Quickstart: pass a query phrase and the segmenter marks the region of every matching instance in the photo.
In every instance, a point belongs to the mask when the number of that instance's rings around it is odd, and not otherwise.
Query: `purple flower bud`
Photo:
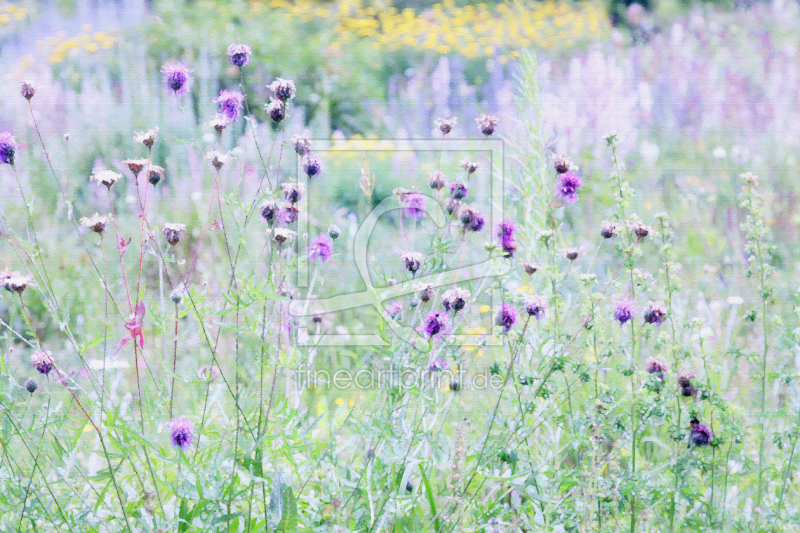
[[[55,365],[50,352],[38,351],[31,354],[31,361],[32,367],[36,369],[40,373],[46,375],[52,371]]]
[[[0,132],[0,162],[14,166],[15,154],[19,147],[14,136],[8,132]]]
[[[687,397],[691,397],[696,394],[696,390],[694,386],[692,381],[695,377],[695,373],[690,370],[684,370],[679,373],[677,380],[680,391],[682,396]]]
[[[465,308],[467,302],[471,296],[471,292],[469,290],[460,288],[455,288],[447,291],[442,295],[442,303],[444,308],[448,311],[452,311],[457,312]]]
[[[21,95],[29,101],[32,99],[35,94],[35,89],[33,85],[29,82],[23,82],[21,89]]]
[[[194,436],[194,425],[187,419],[182,417],[180,418],[175,418],[168,423],[168,430],[170,431],[171,445],[181,449],[182,450],[186,450],[191,447]]]
[[[495,324],[503,328],[504,333],[508,333],[513,325],[516,323],[518,316],[516,309],[511,304],[505,303],[507,304],[502,304],[495,318]]]
[[[562,174],[567,172],[571,170],[575,170],[574,164],[563,154],[558,154],[553,157],[553,162],[554,168],[558,174]]]
[[[406,270],[413,274],[417,272],[421,266],[424,259],[423,253],[415,252],[406,252],[399,257],[405,262],[405,266]]]
[[[281,100],[271,96],[270,103],[266,105],[266,110],[270,117],[274,122],[279,123],[285,118],[285,105]]]
[[[266,200],[261,206],[261,214],[268,224],[272,225],[276,220],[280,209],[277,203],[273,200]]]
[[[302,159],[301,163],[303,170],[310,179],[318,175],[321,171],[321,160],[316,154],[312,153],[307,153]]]
[[[175,94],[181,96],[187,94],[191,87],[193,80],[192,76],[190,75],[191,71],[188,67],[179,62],[169,62],[162,66],[161,72],[165,74],[165,78],[168,86]]]
[[[446,119],[437,119],[435,122],[435,126],[441,131],[443,135],[448,135],[457,124],[457,117],[451,117]]]
[[[438,191],[447,186],[447,182],[446,177],[441,171],[435,169],[435,171],[428,173],[429,181],[429,186],[433,189]]]
[[[664,377],[664,372],[667,372],[669,368],[667,363],[662,360],[654,358],[649,358],[647,361],[647,365],[646,369],[648,373],[657,375],[658,378],[663,381]]]
[[[463,231],[469,231],[478,232],[483,228],[485,221],[483,217],[478,210],[465,204],[461,208],[459,211],[459,219],[462,225]]]
[[[292,203],[296,203],[302,198],[305,188],[303,184],[298,182],[287,182],[282,184],[281,185],[285,199]]]
[[[483,135],[488,136],[492,135],[494,132],[499,120],[496,116],[490,115],[484,113],[477,117],[476,120],[479,129]]]
[[[252,50],[248,45],[242,44],[230,44],[227,49],[228,59],[231,65],[241,68],[250,64],[250,59],[252,54]]]
[[[605,220],[601,222],[600,231],[601,236],[605,239],[610,239],[618,234],[618,224],[609,220]]]
[[[450,185],[450,195],[452,199],[458,200],[462,200],[466,198],[468,193],[468,187],[465,183],[455,182]]]

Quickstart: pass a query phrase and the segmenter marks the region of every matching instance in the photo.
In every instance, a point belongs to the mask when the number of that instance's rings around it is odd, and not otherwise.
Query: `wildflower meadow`
[[[797,151],[800,140],[800,4],[784,0],[740,4],[673,2],[360,2],[356,0],[30,2],[0,2],[0,330],[0,532],[248,532],[391,533],[640,532],[800,532],[800,301]]]

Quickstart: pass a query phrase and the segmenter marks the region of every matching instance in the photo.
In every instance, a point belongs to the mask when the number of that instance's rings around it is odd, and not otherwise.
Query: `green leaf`
[[[276,532],[281,533],[291,533],[296,531],[298,517],[297,516],[297,507],[295,498],[291,487],[286,487],[284,494],[283,510],[281,519],[276,529]]]
[[[430,484],[426,475],[422,463],[419,466],[421,472],[423,484],[424,484],[425,488],[426,495],[432,516],[434,517],[434,526],[437,533],[440,531],[440,522],[437,511],[435,499]]]

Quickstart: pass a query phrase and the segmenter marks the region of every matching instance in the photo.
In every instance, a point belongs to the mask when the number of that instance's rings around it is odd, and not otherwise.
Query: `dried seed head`
[[[224,154],[216,150],[212,150],[206,154],[205,158],[210,161],[213,167],[218,171],[233,158],[232,157],[229,152]]]
[[[95,181],[109,188],[118,181],[124,177],[120,174],[110,170],[103,170],[95,173],[90,177],[90,181]]]
[[[341,232],[338,226],[334,224],[332,224],[328,229],[327,233],[331,238],[335,240],[336,239],[341,235]]]
[[[94,232],[102,235],[104,232],[106,224],[114,217],[110,214],[106,215],[99,215],[99,213],[96,213],[90,217],[82,217],[79,222],[85,227],[89,228]]]
[[[424,254],[417,252],[406,252],[399,257],[405,262],[405,269],[414,275],[420,268],[424,260]]]
[[[461,288],[456,288],[446,291],[442,296],[442,306],[448,311],[452,311],[457,312],[465,308],[466,305],[471,296],[471,292],[469,290]]]
[[[601,222],[600,231],[601,236],[605,239],[609,239],[613,237],[618,234],[619,225],[615,222],[609,220],[605,220]]]
[[[23,293],[29,284],[33,282],[33,275],[22,275],[16,271],[4,270],[6,271],[0,272],[0,281],[5,289],[10,292],[15,292],[19,294]]]
[[[292,239],[296,234],[296,232],[285,228],[275,228],[272,232],[274,241],[280,245],[282,245],[286,242]]]
[[[305,185],[301,183],[297,182],[287,182],[280,185],[283,191],[284,199],[294,204],[298,202],[303,196],[305,192]]]
[[[181,240],[182,234],[186,232],[186,225],[181,223],[165,223],[164,227],[163,232],[168,243],[173,246],[177,245]]]
[[[262,203],[261,208],[261,214],[262,216],[268,224],[273,225],[277,220],[280,208],[277,202],[273,200],[267,199]]]
[[[126,165],[127,165],[128,169],[132,172],[135,178],[138,178],[138,176],[144,168],[150,164],[150,161],[147,159],[128,159],[121,162]]]
[[[311,143],[309,133],[308,131],[304,131],[300,134],[293,135],[290,141],[294,147],[296,154],[302,156],[311,151]]]
[[[212,120],[206,123],[209,127],[213,127],[220,135],[226,127],[230,121],[226,115],[218,112]]]
[[[481,165],[477,162],[473,162],[465,159],[460,162],[460,166],[466,171],[468,175],[472,174],[476,172]]]
[[[285,119],[286,113],[285,105],[283,101],[275,97],[271,97],[270,102],[265,106],[267,113],[270,117],[275,123],[279,123]]]
[[[159,129],[157,127],[144,132],[134,132],[134,140],[143,144],[150,150],[157,141],[158,139],[158,133]]]
[[[532,275],[542,268],[539,264],[530,262],[526,262],[522,264],[525,270],[525,271],[529,276]]]
[[[579,250],[576,248],[573,247],[565,249],[564,254],[565,256],[568,260],[573,261],[577,259],[579,255]]]

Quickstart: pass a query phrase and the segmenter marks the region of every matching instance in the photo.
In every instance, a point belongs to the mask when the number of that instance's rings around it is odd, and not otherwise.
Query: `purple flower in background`
[[[14,166],[15,153],[19,147],[14,136],[8,132],[0,132],[0,162]]]
[[[404,210],[404,215],[410,218],[419,219],[425,216],[425,196],[417,192],[411,192],[403,195],[401,198],[401,204]]]
[[[566,204],[573,205],[578,199],[578,192],[583,184],[581,177],[577,174],[571,171],[567,171],[559,174],[558,178],[559,182],[557,191],[557,195],[561,197]]]
[[[443,311],[432,311],[426,315],[420,328],[420,333],[427,335],[429,339],[430,339],[446,331],[449,323],[446,313]]]
[[[699,446],[704,446],[709,444],[713,434],[711,430],[706,426],[700,423],[695,417],[690,422],[690,434],[689,439],[690,445]]]
[[[194,437],[194,425],[187,419],[182,417],[180,418],[175,418],[168,423],[168,430],[170,431],[171,445],[186,451],[192,444]]]
[[[516,309],[511,304],[505,303],[507,304],[502,304],[495,318],[495,324],[503,328],[504,333],[508,333],[515,322],[516,323],[518,316]]]
[[[177,95],[181,96],[188,93],[194,80],[190,74],[192,71],[186,66],[179,62],[169,62],[162,66],[161,72],[165,74],[166,81],[169,88]]]
[[[514,237],[514,233],[516,230],[515,224],[510,220],[502,220],[499,225],[497,234],[500,240],[501,246],[508,257],[512,257],[517,248]]]
[[[321,171],[321,160],[316,154],[312,153],[307,153],[303,157],[301,163],[303,170],[310,179],[318,175]]]
[[[319,262],[325,262],[332,257],[334,243],[330,236],[326,233],[321,233],[311,241],[309,247],[310,251],[309,258],[311,260],[319,260]]]
[[[391,318],[396,319],[403,311],[403,303],[397,300],[393,300],[388,303],[386,307],[387,312]]]
[[[249,65],[252,52],[251,48],[247,45],[243,44],[230,44],[227,49],[227,53],[230,64],[237,67],[241,67]]]
[[[32,353],[31,358],[31,364],[39,373],[47,375],[54,369],[54,362],[50,353],[42,351]]]
[[[540,320],[543,318],[548,305],[547,299],[545,297],[538,295],[530,295],[525,298],[524,302],[525,310],[529,316],[533,316],[536,320]]]
[[[615,306],[614,315],[614,319],[618,321],[622,325],[623,325],[633,318],[635,309],[632,301],[628,299],[624,299],[617,302]]]
[[[647,361],[647,367],[646,369],[649,374],[655,374],[659,380],[664,381],[664,372],[668,371],[669,367],[665,361],[659,359],[653,358],[649,358]]]
[[[646,323],[660,325],[666,320],[667,314],[666,305],[662,302],[649,302],[646,311],[645,309],[644,319]]]
[[[299,213],[299,209],[297,205],[290,202],[286,202],[280,209],[278,213],[278,224],[291,224],[297,221]]]
[[[220,105],[219,113],[226,117],[230,123],[239,119],[244,105],[245,96],[241,92],[234,90],[221,90],[219,96],[212,100]]]

